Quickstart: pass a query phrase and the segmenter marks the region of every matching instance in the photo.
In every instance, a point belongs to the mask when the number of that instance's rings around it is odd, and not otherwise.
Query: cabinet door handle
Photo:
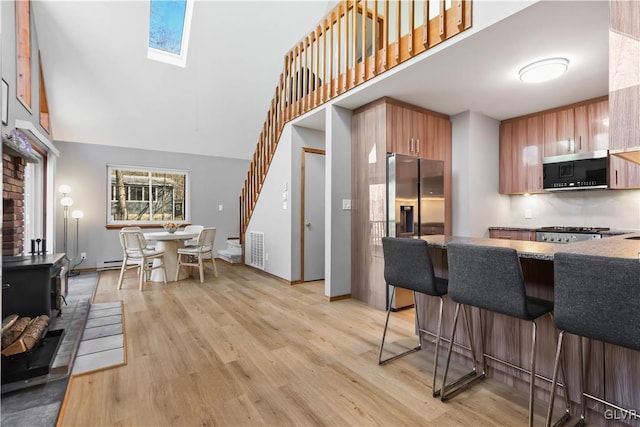
[[[618,170],[615,170],[615,184],[618,185]]]
[[[5,290],[11,287],[12,286],[8,283],[3,283],[2,286],[2,290]]]
[[[499,235],[498,238],[501,239],[506,239],[511,240],[512,238],[512,236],[510,235]]]
[[[582,150],[581,139],[581,134],[579,137],[579,148],[580,152]]]
[[[416,152],[419,153],[419,148],[420,140],[418,139],[416,139]]]

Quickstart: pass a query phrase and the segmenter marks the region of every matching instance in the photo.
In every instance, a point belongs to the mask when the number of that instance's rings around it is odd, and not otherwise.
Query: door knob
[[[311,223],[309,222],[305,222],[305,226],[308,227],[312,226],[311,225]]]

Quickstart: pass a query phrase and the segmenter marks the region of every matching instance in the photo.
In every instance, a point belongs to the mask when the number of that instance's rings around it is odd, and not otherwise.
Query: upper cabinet
[[[636,163],[640,163],[640,63],[638,59],[640,55],[640,1],[630,1],[610,0],[610,15],[609,50],[610,147],[611,153],[626,159],[632,160]]]
[[[451,123],[447,116],[395,101],[390,99],[386,104],[387,120],[387,151],[402,154],[431,159],[446,160],[446,145],[442,141],[447,141],[451,131]]]
[[[609,144],[608,139],[608,101],[606,97],[592,100],[572,106],[551,111],[543,114],[544,128],[544,157],[546,157],[607,149]]]
[[[542,191],[542,165],[543,143],[543,116],[537,115],[502,122],[500,129],[500,148],[499,152],[500,158],[500,193],[509,194],[537,193]]]
[[[547,111],[503,121],[500,128],[500,194],[511,194],[536,193],[542,192],[542,161],[545,157],[609,149],[609,110],[609,103],[606,96]],[[614,189],[640,188],[640,164],[636,164],[616,156],[609,156],[609,188]],[[611,143],[615,144],[612,136]]]

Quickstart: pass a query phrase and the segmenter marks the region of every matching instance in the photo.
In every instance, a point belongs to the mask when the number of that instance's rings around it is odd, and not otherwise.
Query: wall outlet
[[[532,217],[532,210],[530,209],[525,209],[525,219],[531,219]]]
[[[82,252],[80,256],[81,261],[82,260],[84,260],[88,257],[87,256],[86,252]]]
[[[218,210],[221,211],[223,211],[223,205],[221,204],[218,205]]]

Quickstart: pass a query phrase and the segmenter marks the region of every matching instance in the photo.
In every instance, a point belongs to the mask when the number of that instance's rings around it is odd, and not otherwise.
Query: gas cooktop
[[[601,227],[579,227],[557,226],[552,227],[541,227],[536,230],[536,240],[541,242],[562,243],[568,243],[602,238],[601,232],[609,231],[609,228]]]

